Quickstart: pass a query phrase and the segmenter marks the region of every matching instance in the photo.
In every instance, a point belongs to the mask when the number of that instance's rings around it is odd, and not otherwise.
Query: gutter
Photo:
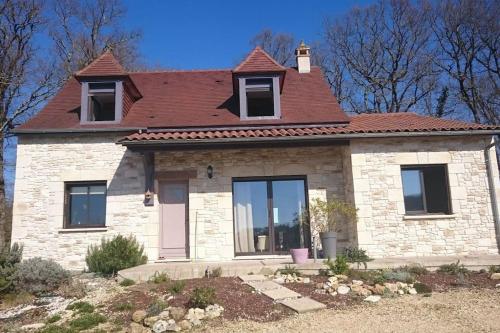
[[[417,132],[401,132],[379,133],[334,134],[328,135],[293,136],[285,137],[263,137],[241,138],[198,139],[178,139],[156,140],[121,140],[116,143],[129,147],[154,146],[184,146],[204,144],[221,145],[239,143],[243,143],[288,142],[292,141],[297,142],[319,142],[351,139],[374,138],[388,138],[409,137],[460,136],[491,135],[496,135],[500,134],[500,130],[471,130],[467,131],[453,131]]]
[[[498,141],[496,136],[493,136],[492,142],[484,148],[484,153],[487,175],[491,203],[493,216],[495,225],[496,236],[497,242],[497,247],[500,254],[500,215],[499,213],[500,209],[498,205],[498,200],[496,192],[494,175],[492,167],[490,155],[491,153],[490,149],[496,146],[500,148],[500,142]],[[496,149],[494,152],[496,157]]]
[[[146,128],[130,127],[125,127],[121,128],[81,128],[69,129],[67,128],[63,129],[57,128],[59,129],[14,129],[9,132],[17,135],[32,134],[67,134],[90,133],[94,133],[117,132],[134,132],[142,130],[146,130]]]

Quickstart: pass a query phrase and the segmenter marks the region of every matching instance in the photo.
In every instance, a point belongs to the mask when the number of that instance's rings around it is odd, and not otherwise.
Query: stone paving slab
[[[327,308],[325,304],[324,304],[307,297],[302,297],[304,298],[290,299],[286,299],[281,301],[280,303],[299,313],[302,313],[314,311]]]
[[[263,290],[262,293],[263,294],[269,297],[275,301],[277,301],[292,298],[296,298],[301,297],[301,294],[284,287],[279,288],[267,290]]]
[[[283,288],[282,286],[272,281],[266,280],[262,281],[250,281],[245,283],[258,291],[270,290],[279,288]]]
[[[257,281],[261,281],[268,280],[267,277],[263,275],[259,275],[255,274],[256,275],[241,275],[237,277],[244,282]]]

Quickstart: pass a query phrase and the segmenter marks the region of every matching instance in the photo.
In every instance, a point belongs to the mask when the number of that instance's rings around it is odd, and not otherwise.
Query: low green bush
[[[373,259],[369,257],[366,253],[366,250],[365,250],[358,248],[353,247],[349,247],[344,250],[344,255],[346,258],[347,262],[352,263],[356,263],[357,265],[358,270],[361,264],[363,265],[366,270],[367,268],[367,264],[369,261],[373,261]]]
[[[467,275],[470,271],[462,264],[460,264],[460,260],[459,259],[456,263],[446,264],[440,266],[437,271],[441,273],[443,273],[451,275]]]
[[[327,274],[330,275],[343,275],[348,273],[349,269],[349,265],[345,256],[340,255],[336,257],[335,261],[333,261],[329,258],[325,261],[324,262],[326,266],[327,264]]]
[[[134,306],[130,303],[120,303],[116,305],[115,304],[114,309],[117,311],[125,311],[134,309]]]
[[[431,287],[423,283],[417,282],[413,284],[413,286],[419,295],[420,294],[427,294],[432,292],[432,291]]]
[[[94,312],[94,306],[87,302],[81,301],[77,301],[79,302],[75,302],[68,305],[66,309],[68,310],[72,310],[76,313],[90,313]]]
[[[194,289],[189,300],[189,303],[191,307],[200,308],[204,309],[205,308],[209,305],[215,304],[216,299],[215,290],[214,288],[208,287],[200,287]]]
[[[169,287],[169,292],[174,295],[177,294],[181,293],[185,287],[186,283],[185,281],[181,280],[176,280],[178,281],[174,281]]]
[[[153,302],[149,304],[148,308],[146,310],[148,316],[156,316],[160,314],[168,305],[165,301],[162,300],[157,298]]]
[[[52,316],[51,316],[46,320],[46,324],[50,324],[54,323],[58,321],[62,318],[60,314],[56,314]]]
[[[223,273],[222,267],[219,266],[219,267],[214,268],[211,273],[211,277],[221,277],[222,275],[222,271]]]
[[[493,274],[494,273],[500,273],[500,265],[493,265],[489,267],[489,273]]]
[[[403,271],[409,272],[409,273],[417,276],[424,275],[429,273],[426,267],[419,264],[409,264],[411,265],[407,265],[399,267],[398,270]]]
[[[167,273],[163,272],[161,273],[157,271],[156,271],[153,276],[149,278],[148,282],[155,283],[153,284],[158,284],[168,282],[170,281],[170,279]]]
[[[135,281],[131,279],[127,278],[126,278],[122,280],[119,284],[124,287],[131,286],[135,284]]]
[[[57,289],[63,284],[69,283],[70,279],[70,274],[68,270],[63,269],[61,265],[52,260],[46,260],[38,257],[34,257],[23,261],[16,266],[17,268],[14,279],[14,285],[16,290],[21,291],[25,291],[36,295],[40,295],[52,292]]]
[[[284,268],[279,269],[276,271],[281,273],[279,274],[286,275],[292,275],[301,276],[301,274],[299,270],[295,267],[288,264],[284,266],[286,267]]]
[[[100,273],[104,275],[114,275],[120,270],[144,264],[147,262],[147,257],[144,253],[144,247],[138,243],[134,236],[125,237],[121,235],[118,235],[108,240],[103,238],[100,244],[94,245],[90,245],[87,251],[86,263],[90,272]]]
[[[40,333],[73,333],[77,332],[77,331],[71,328],[66,327],[58,325],[49,325],[37,332]]]
[[[368,284],[375,284],[377,283],[382,284],[385,282],[385,278],[383,278],[383,276],[382,271],[378,270],[360,270],[350,269],[347,275],[352,279],[357,280],[361,280]]]
[[[69,322],[69,327],[77,331],[87,330],[95,327],[102,323],[106,322],[106,317],[100,314],[96,313],[86,313],[81,316]]]
[[[23,249],[23,246],[18,244],[19,243],[14,243],[11,247],[9,246],[4,247],[0,253],[0,293],[8,293],[14,290],[14,280],[17,269],[17,265],[21,262]]]
[[[396,270],[389,270],[383,272],[383,277],[387,280],[393,280],[406,283],[413,283],[415,280],[414,275],[406,271]]]

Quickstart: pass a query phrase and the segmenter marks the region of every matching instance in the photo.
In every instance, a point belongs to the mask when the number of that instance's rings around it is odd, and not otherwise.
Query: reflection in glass
[[[404,200],[405,206],[407,211],[424,211],[424,206],[423,195],[420,170],[408,169],[406,170],[402,170],[402,180],[403,186]]]

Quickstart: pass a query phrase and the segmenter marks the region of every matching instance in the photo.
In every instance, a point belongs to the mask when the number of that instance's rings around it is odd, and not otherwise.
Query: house
[[[500,183],[492,138],[500,132],[500,128],[423,116],[411,113],[348,115],[343,112],[318,68],[310,65],[310,49],[302,44],[296,51],[297,67],[285,69],[257,46],[236,68],[223,70],[126,72],[109,51],[73,76],[39,114],[15,130],[18,139],[13,216],[12,241],[25,244],[25,257],[41,256],[55,259],[69,269],[83,269],[87,246],[115,234],[134,235],[144,246],[150,261],[167,260],[194,260],[217,261],[275,257],[289,254],[289,249],[301,246],[300,233],[305,231],[305,246],[312,247],[311,226],[298,225],[298,218],[313,198],[337,198],[354,204],[358,210],[358,222],[339,225],[338,248],[357,246],[366,250],[371,257],[498,254]]]

